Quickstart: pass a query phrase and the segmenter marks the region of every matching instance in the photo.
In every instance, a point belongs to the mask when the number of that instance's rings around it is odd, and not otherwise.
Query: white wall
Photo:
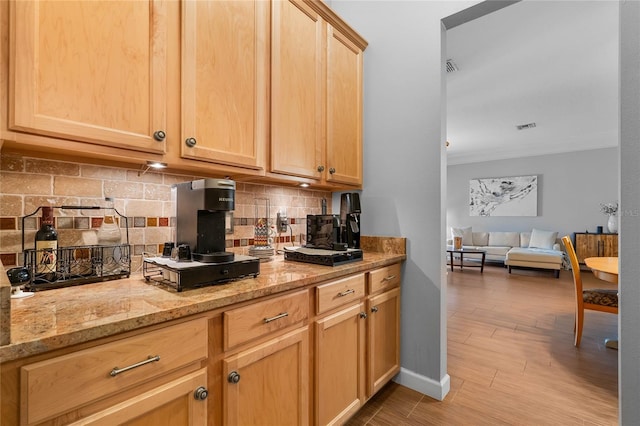
[[[443,129],[440,112],[445,98],[442,90],[443,72],[441,53],[442,29],[440,19],[474,4],[478,1],[360,1],[332,0],[329,5],[369,42],[364,58],[364,184],[361,198],[362,210],[362,232],[367,235],[403,236],[408,239],[408,258],[404,265],[402,288],[401,356],[402,372],[397,381],[436,398],[444,398],[449,386],[446,370],[446,293],[444,263],[444,206],[441,200],[446,177]]]
[[[461,227],[469,226],[478,231],[529,231],[534,228],[556,231],[561,235],[569,235],[575,232],[596,232],[596,226],[603,226],[605,233],[608,216],[600,212],[600,203],[614,202],[618,200],[618,179],[619,173],[617,148],[601,149],[549,155],[449,166],[447,180],[447,233],[451,226]],[[469,180],[477,178],[521,176],[524,175],[538,175],[538,217],[489,217],[469,216]]]

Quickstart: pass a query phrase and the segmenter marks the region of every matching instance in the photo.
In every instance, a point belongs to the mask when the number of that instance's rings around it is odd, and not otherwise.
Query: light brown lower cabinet
[[[0,364],[2,424],[26,426],[61,425],[199,426],[343,424],[400,370],[400,263],[264,298],[168,323],[82,345]]]
[[[308,327],[305,326],[224,359],[223,364],[223,408],[224,414],[223,419],[224,425],[308,425],[309,413],[309,344]]]
[[[161,328],[36,362],[31,362],[8,371],[3,371],[3,382],[7,377],[10,384],[17,378],[20,397],[20,425],[68,424],[81,419],[77,424],[122,424],[107,419],[118,419],[139,417],[143,414],[150,418],[158,417],[168,419],[166,415],[154,414],[156,408],[165,411],[164,405],[169,403],[187,412],[187,422],[160,422],[155,425],[191,425],[193,419],[206,419],[206,402],[201,397],[196,402],[193,396],[198,388],[207,386],[207,374],[203,362],[207,359],[208,325],[206,318],[198,318]],[[5,412],[3,387],[3,423],[12,424],[13,412]]]
[[[314,425],[342,424],[361,408],[366,402],[400,371],[400,263],[316,287],[319,302],[331,300],[332,304],[318,303],[319,316],[315,322],[315,333],[314,360],[315,364]],[[326,299],[328,295],[335,295],[334,299]],[[322,313],[329,309],[334,309],[327,314]],[[365,294],[365,279],[367,284]]]
[[[359,409],[365,400],[364,390],[365,382],[364,370],[365,336],[365,325],[366,315],[364,311],[364,303],[360,302],[318,320],[315,324],[315,361],[316,365],[315,384],[315,424],[322,425],[342,424]]]
[[[367,397],[370,397],[377,392],[399,372],[400,368],[400,288],[395,288],[381,294],[369,297],[367,303],[369,315],[367,320],[368,360],[368,382]]]
[[[165,384],[145,393],[132,397],[126,401],[70,424],[76,426],[108,426],[117,425],[138,426],[171,426],[175,425],[194,426],[205,425],[207,420],[208,391],[205,386],[207,382],[206,367],[200,370]]]

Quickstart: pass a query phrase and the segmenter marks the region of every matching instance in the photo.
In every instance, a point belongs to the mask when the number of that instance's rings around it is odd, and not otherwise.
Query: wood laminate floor
[[[448,271],[448,373],[451,378],[451,389],[443,402],[391,382],[377,394],[349,421],[350,425],[617,425],[617,351],[604,347],[604,338],[617,336],[617,315],[590,311],[585,312],[585,324],[580,348],[573,347],[574,304],[571,271],[562,271],[559,280],[546,272],[516,270],[510,275],[504,267],[487,265],[482,275],[478,269]],[[582,271],[585,287],[616,288]]]

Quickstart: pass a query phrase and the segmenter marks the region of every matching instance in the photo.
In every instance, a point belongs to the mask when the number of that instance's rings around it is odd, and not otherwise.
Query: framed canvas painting
[[[469,193],[470,216],[537,216],[537,208],[538,188],[537,175],[527,176],[487,178],[475,179],[470,180]]]

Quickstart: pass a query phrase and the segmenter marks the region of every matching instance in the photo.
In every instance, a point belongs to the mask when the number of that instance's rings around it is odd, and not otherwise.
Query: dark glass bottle
[[[35,241],[36,256],[35,263],[35,283],[52,282],[56,281],[57,261],[57,244],[58,236],[54,226],[53,211],[53,207],[42,207],[42,217],[40,229],[36,232]]]

